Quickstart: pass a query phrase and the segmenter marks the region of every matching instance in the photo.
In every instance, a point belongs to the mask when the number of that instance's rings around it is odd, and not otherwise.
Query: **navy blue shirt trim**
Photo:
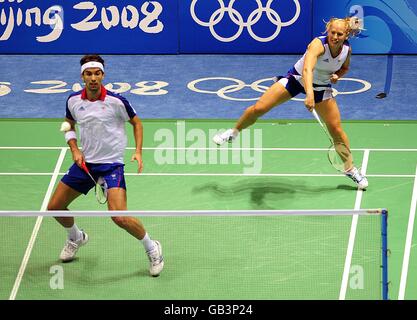
[[[69,99],[75,96],[80,95],[81,95],[82,91],[82,90],[79,91],[71,94],[66,101],[66,109],[65,116],[66,118],[71,120],[76,121],[72,115],[68,107],[68,103]]]
[[[120,95],[110,91],[107,91],[107,94],[120,100],[123,104],[130,119],[132,119],[135,115],[136,117],[136,113],[135,111],[126,98]]]

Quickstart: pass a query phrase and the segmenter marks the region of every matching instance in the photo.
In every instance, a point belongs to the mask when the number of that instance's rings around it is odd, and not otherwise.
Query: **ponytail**
[[[332,23],[336,21],[340,21],[345,23],[346,27],[346,33],[348,34],[348,38],[357,36],[362,32],[360,31],[366,30],[362,27],[363,25],[363,20],[355,16],[351,16],[353,17],[339,18],[331,18],[329,22],[324,21],[326,24],[326,29],[324,33],[323,31],[323,34],[328,33],[329,30]]]

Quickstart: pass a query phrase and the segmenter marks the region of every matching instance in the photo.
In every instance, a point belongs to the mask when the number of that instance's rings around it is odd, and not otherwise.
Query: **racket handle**
[[[331,143],[332,145],[333,143],[333,139],[330,135],[328,131],[326,129],[320,118],[317,113],[315,109],[314,110],[313,108],[312,113],[323,130],[327,136]]]
[[[84,161],[83,161],[81,165],[81,168],[84,170],[94,183],[96,183],[98,182],[94,179],[86,165]]]
[[[312,112],[313,115],[321,126],[324,127],[323,123],[322,122],[315,109],[313,109]]]
[[[89,169],[87,167],[85,162],[83,161],[81,165],[81,168],[87,173],[89,173]]]

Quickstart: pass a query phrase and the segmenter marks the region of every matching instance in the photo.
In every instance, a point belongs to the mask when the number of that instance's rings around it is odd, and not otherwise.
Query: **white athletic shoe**
[[[368,181],[366,177],[355,167],[349,171],[344,174],[351,179],[357,184],[358,188],[362,190],[367,188],[368,186]]]
[[[83,237],[82,239],[75,241],[75,242],[68,239],[65,244],[63,249],[62,250],[60,255],[60,259],[64,262],[68,262],[73,260],[79,248],[87,243],[89,239],[88,235],[83,231],[82,230]]]
[[[213,138],[213,140],[217,145],[221,145],[226,142],[232,142],[237,136],[237,135],[234,130],[235,129],[229,129],[224,132],[220,134],[216,134]]]
[[[155,247],[151,250],[146,252],[148,256],[150,262],[150,266],[149,271],[152,276],[157,277],[161,272],[164,266],[164,259],[162,253],[162,247],[158,240],[157,242],[156,240],[154,241]]]

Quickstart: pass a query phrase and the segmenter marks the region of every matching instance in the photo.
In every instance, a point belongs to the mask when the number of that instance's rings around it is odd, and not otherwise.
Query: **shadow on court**
[[[349,185],[339,185],[338,184],[337,189],[341,190],[356,191],[357,191],[357,187]],[[364,191],[366,191],[365,189]]]
[[[98,257],[84,256],[75,259],[71,262],[63,263],[59,260],[42,263],[38,262],[34,265],[29,266],[26,272],[25,279],[27,281],[39,282],[39,275],[42,275],[46,278],[44,282],[52,276],[50,272],[51,266],[62,266],[67,281],[82,286],[102,285],[112,283],[112,284],[123,283],[126,281],[130,281],[133,279],[149,277],[149,274],[147,268],[147,264],[143,258],[143,268],[138,268],[138,263],[131,263],[133,269],[126,268],[125,272],[121,272],[125,265],[122,264],[117,267],[118,272],[116,273],[106,269],[106,262]]]
[[[249,179],[230,185],[219,183],[210,183],[193,188],[193,193],[199,193],[208,192],[214,194],[219,198],[231,199],[236,198],[241,198],[246,195],[248,196],[252,205],[258,209],[275,209],[266,203],[266,198],[272,194],[274,197],[288,200],[297,198],[301,195],[309,195],[313,196],[336,191],[341,189],[351,191],[357,188],[344,185],[324,187],[310,186],[303,182],[291,180],[290,182],[276,182],[276,180],[269,180],[267,179],[254,181]]]

